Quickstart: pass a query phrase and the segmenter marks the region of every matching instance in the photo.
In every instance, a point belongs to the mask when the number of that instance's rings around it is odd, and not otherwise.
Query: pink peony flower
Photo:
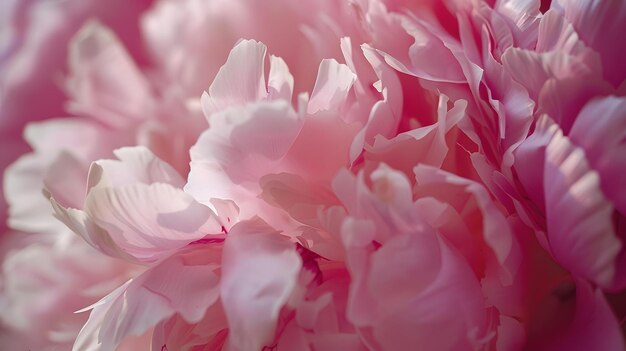
[[[3,238],[0,307],[8,312],[0,319],[0,342],[12,348],[92,350],[416,350],[624,350],[626,203],[622,173],[626,168],[626,72],[619,66],[621,29],[626,30],[626,3],[611,1],[448,0],[444,1],[325,0],[305,3],[290,0],[182,1],[163,0],[127,9],[117,23],[106,16],[116,5],[69,2],[47,6],[73,11],[47,17],[36,12],[45,2],[2,5],[15,11],[0,72],[11,72],[2,83],[2,110],[14,124],[2,131],[16,140],[15,131],[29,121],[23,136],[32,149],[7,168],[3,181],[12,231]],[[45,47],[30,32],[60,43],[50,61],[40,54]],[[13,97],[37,93],[36,85],[47,101],[34,108]],[[60,89],[49,87],[48,67],[56,67]],[[24,152],[15,148],[7,161]],[[50,19],[66,18],[64,26]]]

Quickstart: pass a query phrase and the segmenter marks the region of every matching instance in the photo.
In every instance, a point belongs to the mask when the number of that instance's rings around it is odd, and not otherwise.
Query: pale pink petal
[[[374,307],[378,303],[369,291],[369,285],[366,268],[369,263],[369,256],[373,250],[372,244],[376,237],[375,226],[372,222],[365,220],[360,220],[349,217],[342,223],[341,232],[341,237],[344,246],[348,252],[346,256],[346,264],[351,276],[350,292],[346,314],[350,322],[356,327],[365,326],[371,323],[379,316],[379,309]]]
[[[111,149],[118,143],[124,143],[124,136],[117,136],[101,128],[96,124],[74,118],[66,119],[54,119],[29,125],[25,131],[25,137],[36,152],[25,155],[7,169],[4,181],[5,198],[10,206],[9,217],[9,225],[16,229],[32,232],[56,232],[62,229],[59,222],[52,217],[52,209],[49,205],[48,196],[43,194],[44,183],[59,185],[57,189],[50,189],[66,207],[81,205],[84,198],[85,184],[85,170],[93,158],[108,157]]]
[[[73,350],[82,351],[89,345],[100,350],[115,350],[118,344],[128,336],[142,334],[161,321],[178,314],[188,323],[196,323],[200,321],[207,309],[219,299],[219,277],[215,271],[220,258],[218,249],[197,249],[184,251],[161,262],[135,279],[131,280],[92,306],[92,311],[89,319],[78,337]]]
[[[32,232],[55,232],[62,231],[64,226],[53,217],[50,205],[45,196],[42,192],[43,188],[43,180],[45,176],[45,169],[42,165],[41,159],[35,155],[26,155],[21,158],[10,166],[6,171],[4,178],[4,194],[9,205],[9,217],[7,221],[8,226],[20,230]]]
[[[57,195],[51,194],[52,205],[59,219],[93,246],[107,254],[121,257],[127,259],[131,257],[140,261],[154,261],[186,245],[207,235],[216,234],[222,235],[222,223],[209,208],[196,202],[191,196],[182,191],[179,187],[183,185],[183,178],[167,164],[154,156],[149,150],[143,147],[117,149],[115,153],[119,160],[103,160],[93,163],[90,170],[84,208],[84,212],[71,208],[57,199]]]
[[[121,133],[115,133],[102,127],[99,123],[95,123],[82,118],[77,117],[75,118],[67,118],[49,119],[43,122],[31,123],[24,129],[24,138],[37,154],[53,157],[53,155],[63,152],[67,152],[84,161],[89,162],[95,159],[110,156],[112,149],[120,145],[131,141],[127,136]]]
[[[333,261],[337,261],[341,262],[345,261],[345,251],[341,243],[341,239],[339,235],[342,222],[346,216],[344,208],[338,206],[330,208],[324,211],[320,211],[321,205],[318,209],[317,227],[301,228],[301,234],[297,237],[303,246],[320,256]]]
[[[565,133],[569,132],[575,118],[586,103],[595,96],[608,95],[615,89],[609,83],[602,78],[602,65],[600,56],[583,42],[574,28],[558,11],[550,10],[542,17],[536,50],[539,54],[551,52],[564,54],[576,58],[570,62],[578,72],[573,71],[571,76],[567,77],[559,73],[546,81],[539,93],[538,105],[541,113],[547,113],[552,119],[558,123]],[[577,68],[581,63],[589,68],[588,73]],[[536,97],[536,91],[530,91],[531,95]],[[545,59],[554,61],[554,56],[551,60],[548,55]]]
[[[391,67],[401,72],[409,74],[410,70],[410,61],[408,53],[408,49],[415,40],[402,26],[402,17],[395,14],[391,14],[382,1],[360,1],[359,6],[360,15],[362,16],[365,23],[373,28],[372,33],[374,46],[381,51],[381,54]]]
[[[72,351],[87,351],[108,350],[113,351],[116,345],[100,345],[99,334],[100,329],[106,318],[106,315],[109,309],[109,305],[113,304],[116,300],[123,296],[123,294],[132,281],[128,281],[107,295],[95,304],[88,308],[93,308],[88,320],[82,328],[75,341],[73,346]],[[85,312],[81,310],[80,312]]]
[[[25,136],[35,151],[9,168],[5,182],[14,227],[56,234],[72,229],[87,244],[127,265],[128,261],[149,269],[97,303],[73,350],[136,350],[149,345],[153,351],[204,350],[411,350],[416,349],[460,351],[497,350],[625,349],[616,315],[622,315],[621,296],[604,295],[624,286],[626,196],[622,195],[626,132],[625,103],[626,71],[618,66],[625,51],[618,45],[626,7],[617,0],[421,0],[318,0],[304,3],[297,0],[161,0],[142,20],[143,40],[152,57],[142,57],[143,44],[96,22],[88,21],[69,46],[69,67],[54,63],[67,42],[41,34],[62,25],[48,22],[42,12],[27,14],[29,5],[0,2],[0,14],[21,37],[9,40],[9,52],[0,51],[0,90],[1,126],[20,126],[4,117],[61,113],[62,92],[34,87],[55,75],[69,95],[66,108],[86,121],[45,123],[28,129]],[[70,6],[107,6],[93,0],[43,1],[49,4],[51,22],[67,20],[67,31],[78,29],[87,10]],[[36,284],[34,296],[26,284],[19,305],[7,305],[0,293],[0,305],[13,312],[52,303]],[[84,292],[92,298],[112,289],[107,280],[106,288],[67,284],[66,300]],[[33,340],[44,334],[39,326],[53,319],[48,313],[38,321],[11,316],[23,331],[32,326]],[[33,281],[71,277],[68,271],[47,265],[25,272],[45,272]],[[21,98],[10,91],[22,77],[39,98]],[[46,338],[67,341],[75,337],[70,327],[45,331]],[[29,48],[29,40],[50,51],[50,63],[33,70],[48,50]],[[27,251],[27,263],[48,262],[45,253]],[[543,313],[542,299],[557,301],[558,308]],[[541,323],[544,314],[560,323],[555,330]],[[21,30],[29,22],[42,24],[36,32]],[[5,24],[0,24],[0,50],[4,48]],[[572,279],[571,289],[551,289]],[[23,103],[26,114],[11,108]],[[16,157],[12,150],[0,163]]]
[[[226,230],[230,230],[230,228],[238,222],[239,216],[239,208],[233,201],[215,198],[210,200],[211,205],[215,210],[215,212],[220,219],[221,224]]]
[[[221,0],[207,2],[202,0],[162,0],[144,17],[142,25],[149,47],[175,87],[181,85],[185,93],[190,96],[198,95],[214,77],[230,51],[240,38],[253,38],[267,44],[271,52],[283,58],[292,70],[296,79],[294,83],[295,91],[310,91],[315,79],[315,72],[322,58],[341,58],[338,44],[340,36],[350,35],[362,42],[363,33],[349,3],[330,0],[302,3],[297,1],[271,0],[260,3],[248,0],[237,1]]]
[[[327,315],[324,313],[326,308],[333,308],[333,297],[331,293],[327,293],[314,300],[310,301],[306,300],[301,302],[296,313],[296,320],[299,326],[303,327],[304,329],[313,330],[317,328],[322,329],[325,331],[336,331],[338,327],[338,322],[335,314]]]
[[[287,324],[278,341],[279,350],[283,344],[286,348],[291,343],[295,349],[312,350],[322,349],[327,350],[367,350],[360,335],[346,319],[345,308],[348,298],[348,293],[347,289],[351,278],[342,263],[316,259],[311,261],[303,255],[304,265],[303,274],[317,269],[319,273],[312,283],[306,283],[301,279],[301,283],[307,286],[306,293],[296,302],[292,302],[296,310],[294,319]],[[309,266],[312,262],[315,266]]]
[[[240,18],[244,9],[229,1],[213,1],[209,2],[194,0],[175,1],[167,0],[158,2],[145,12],[139,22],[143,37],[153,59],[157,61],[162,71],[167,77],[169,82],[168,88],[183,89],[185,95],[198,96],[213,79],[239,37],[245,36],[232,28],[234,18]]]
[[[484,55],[486,46],[492,46],[489,50],[490,54],[496,58],[500,57],[503,51],[512,46],[528,47],[527,42],[516,46],[514,33],[520,29],[516,25],[510,23],[507,14],[502,15],[498,12],[497,3],[495,10],[490,8],[490,6],[483,2],[477,2],[474,6],[472,13],[479,13],[480,17],[470,15],[469,19],[474,29],[476,37],[481,36],[475,39],[474,43],[470,43],[463,39],[462,41],[466,48],[471,47],[468,45],[476,45],[476,52],[480,52],[482,47],[483,57],[471,57],[473,62],[484,65],[486,61]],[[535,39],[531,36],[530,41]]]
[[[114,257],[122,258],[130,261],[134,260],[131,256],[118,247],[107,232],[96,224],[84,211],[71,208],[66,208],[58,204],[52,196],[50,201],[56,217],[60,222],[83,239],[90,245],[104,254]]]
[[[360,54],[359,46],[349,37],[342,37],[340,41],[340,46],[345,63],[356,76],[356,79],[353,85],[353,88],[356,94],[366,96],[371,92],[371,82],[376,79],[375,73],[370,66],[365,58],[365,56]],[[371,50],[376,51],[367,44],[362,44],[362,49],[366,46]],[[385,69],[393,70],[388,65],[384,64]]]
[[[192,197],[181,190],[168,184],[156,183],[149,185],[139,183],[109,188],[95,188],[90,191],[85,203],[85,211],[97,226],[105,230],[117,246],[123,251],[141,261],[151,262],[166,256],[187,245],[208,235],[222,235],[220,223],[210,209],[196,202]]]
[[[191,170],[185,189],[199,201],[208,205],[210,198],[217,198],[238,200],[236,185],[256,183],[262,175],[272,172],[278,162],[288,151],[300,132],[302,121],[287,101],[278,100],[257,103],[229,109],[213,115],[211,119],[211,127],[201,135],[197,143],[191,148]]]
[[[230,106],[243,104],[260,100],[267,96],[267,91],[264,70],[265,57],[267,48],[264,44],[251,40],[242,40],[231,51],[225,64],[221,67],[214,80],[207,92],[203,93],[202,100],[203,111],[207,117],[212,113],[223,109]]]
[[[133,59],[125,50],[112,31],[94,22],[89,22],[76,36],[71,45],[69,58],[70,74],[67,87],[73,99],[72,104],[68,107],[72,111],[87,114],[110,126],[119,127],[127,126],[134,121],[146,119],[151,112],[150,105],[152,98],[149,84],[135,63]]]
[[[89,172],[88,187],[88,191],[95,187],[111,187],[120,186],[137,183],[149,184],[156,183],[164,183],[169,184],[175,187],[182,187],[184,184],[184,179],[167,163],[158,158],[147,148],[141,146],[121,148],[113,151],[118,160],[99,160],[94,162],[91,166]]]
[[[356,78],[355,74],[351,71],[349,67],[331,59],[326,59],[321,62],[319,68],[317,78],[307,109],[308,114],[313,114],[321,110],[328,111],[335,111],[339,110],[346,99],[346,97]]]
[[[78,208],[82,206],[83,201],[87,187],[85,183],[87,171],[85,164],[66,152],[62,152],[48,168],[45,173],[43,184],[47,192],[54,194],[56,201],[68,207]]]
[[[286,63],[282,58],[271,55],[270,58],[270,68],[268,80],[268,97],[275,100],[280,99],[288,101],[292,100],[293,89],[294,85],[294,79],[289,70]]]
[[[232,228],[228,235],[224,249],[221,290],[222,301],[229,324],[229,333],[226,350],[258,350],[271,343],[280,311],[289,298],[296,284],[299,271],[302,263],[293,243],[277,233],[260,220],[256,219],[245,222],[241,222]]]

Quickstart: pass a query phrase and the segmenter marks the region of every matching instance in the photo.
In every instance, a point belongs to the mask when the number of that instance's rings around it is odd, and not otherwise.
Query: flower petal
[[[264,67],[266,51],[266,45],[253,40],[241,40],[231,51],[225,64],[221,67],[207,92],[203,93],[202,98],[202,105],[204,113],[207,117],[212,113],[223,109],[229,106],[243,104],[260,100],[267,96],[267,92],[264,71]]]
[[[308,114],[313,114],[321,110],[330,111],[337,111],[344,103],[348,93],[356,79],[356,76],[347,65],[341,64],[332,59],[325,59],[320,64],[316,82],[307,109]]]
[[[123,127],[134,121],[145,119],[149,110],[152,98],[149,84],[131,57],[125,50],[112,31],[95,22],[88,22],[85,26],[76,36],[70,47],[70,77],[68,81],[68,89],[75,100],[70,106],[71,111],[86,113],[108,125],[116,127]]]
[[[220,250],[215,248],[208,249],[203,248],[180,253],[165,260],[136,278],[131,280],[92,306],[93,310],[88,321],[79,335],[73,349],[75,351],[85,350],[88,345],[100,344],[97,350],[112,351],[128,336],[142,334],[161,321],[177,314],[192,324],[199,322],[208,308],[219,299],[219,278],[215,271],[220,258]]]
[[[224,247],[223,272],[221,295],[229,326],[227,349],[234,350],[259,350],[272,341],[278,317],[283,306],[287,301],[296,285],[297,279],[302,263],[293,244],[259,219],[239,223],[233,227],[228,236]]]
[[[584,149],[586,157],[591,167],[599,173],[603,193],[613,202],[615,206],[622,214],[626,214],[626,193],[620,189],[626,189],[626,156],[626,108],[626,98],[612,96],[593,100],[584,107],[576,119],[568,136],[574,144]]]
[[[192,197],[181,190],[168,184],[156,183],[149,185],[140,183],[110,188],[95,188],[90,191],[85,204],[85,211],[96,225],[104,229],[119,248],[140,261],[155,261],[193,242],[211,234],[222,234],[220,224],[211,210],[207,207],[196,202]]]

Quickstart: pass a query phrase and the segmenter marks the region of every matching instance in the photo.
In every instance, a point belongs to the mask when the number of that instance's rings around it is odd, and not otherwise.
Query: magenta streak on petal
[[[316,259],[324,259],[323,257],[312,251],[306,248],[299,243],[296,244],[296,249],[298,253],[301,257],[303,264],[303,268],[313,273],[315,283],[321,284],[323,280],[323,275],[318,263]]]
[[[220,243],[224,242],[225,239],[223,238],[204,238],[191,242],[189,245],[205,244]]]

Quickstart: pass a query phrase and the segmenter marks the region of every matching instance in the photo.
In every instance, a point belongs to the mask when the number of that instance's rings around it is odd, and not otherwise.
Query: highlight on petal
[[[331,111],[339,109],[345,101],[346,97],[356,78],[354,74],[347,65],[339,64],[336,60],[322,60],[319,68],[316,82],[308,104],[307,113],[313,114],[321,110]]]
[[[546,161],[544,171],[544,183],[548,232],[551,249],[555,256],[576,273],[580,274],[604,286],[609,285],[615,275],[615,259],[622,246],[613,229],[611,219],[613,208],[601,191],[599,176],[589,165],[583,150],[576,147],[558,131],[546,148]]]
[[[267,49],[265,45],[253,40],[241,40],[231,51],[226,62],[219,71],[207,92],[203,93],[202,98],[202,104],[205,115],[209,116],[213,111],[217,111],[233,105],[238,105],[256,101],[264,98],[267,94],[264,71],[265,56]]]
[[[289,71],[288,66],[282,58],[272,55],[270,57],[270,68],[268,80],[268,95],[270,99],[280,99],[288,101],[291,101],[294,87],[294,79],[292,75]]]
[[[623,244],[617,237],[612,223],[613,207],[602,191],[600,174],[592,168],[584,150],[574,144],[545,114],[538,123],[533,136],[519,146],[516,168],[520,174],[520,179],[537,204],[545,203],[547,230],[549,250],[558,262],[575,274],[591,280],[601,286],[610,286],[614,278],[616,267],[616,258]],[[527,174],[525,167],[541,167],[539,172]]]
[[[626,194],[618,189],[626,189],[626,177],[622,176],[626,173],[626,122],[626,98],[613,96],[595,99],[585,105],[576,119],[568,136],[571,141],[584,150],[587,159],[591,167],[598,172],[600,179],[600,185],[605,196],[612,201],[615,207],[622,213],[626,214]]]

